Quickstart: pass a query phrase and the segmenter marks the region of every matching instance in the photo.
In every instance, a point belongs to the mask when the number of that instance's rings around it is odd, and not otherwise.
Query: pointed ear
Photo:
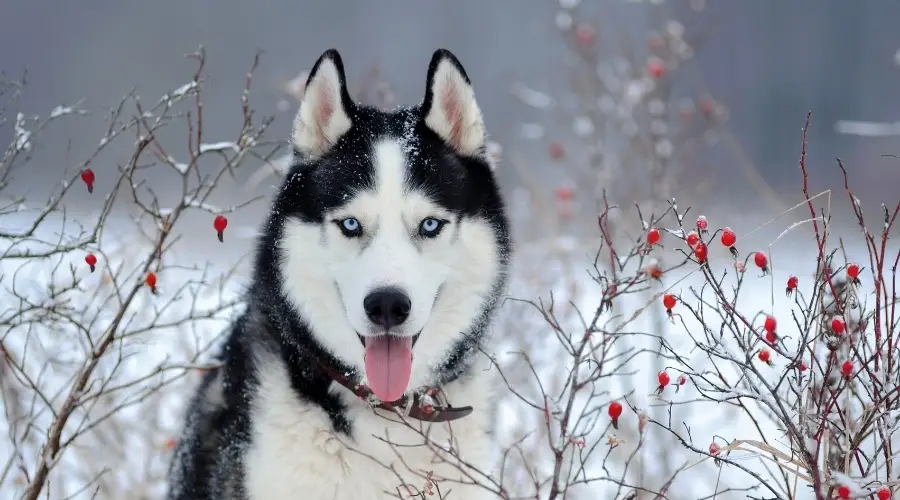
[[[461,64],[452,53],[444,49],[439,49],[434,53],[428,71],[426,93],[422,106],[425,124],[461,155],[474,156],[484,151],[486,139],[481,112],[475,99],[473,87]]]
[[[314,65],[307,79],[300,108],[294,120],[292,136],[293,145],[300,154],[308,158],[316,158],[328,152],[334,145],[352,126],[351,111],[354,105],[347,89],[343,64],[339,53],[334,49],[330,49],[321,55]]]

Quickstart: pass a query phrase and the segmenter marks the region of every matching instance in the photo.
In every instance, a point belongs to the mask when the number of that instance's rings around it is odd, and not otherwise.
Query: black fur
[[[287,218],[322,224],[326,213],[351,199],[355,192],[374,186],[373,166],[366,160],[374,139],[387,136],[403,137],[411,143],[409,186],[425,193],[460,218],[474,217],[489,221],[495,232],[502,266],[505,270],[511,245],[500,192],[483,152],[470,157],[460,156],[423,122],[432,100],[431,85],[439,61],[448,59],[465,75],[457,59],[447,50],[436,50],[429,67],[425,99],[419,106],[388,112],[354,103],[348,94],[341,56],[333,49],[323,53],[308,76],[311,82],[325,57],[333,59],[341,80],[341,100],[354,125],[323,156],[309,160],[297,151],[295,163],[275,197],[264,231],[258,242],[252,282],[245,296],[246,310],[233,325],[218,356],[222,367],[205,375],[188,411],[185,429],[170,470],[168,500],[244,499],[242,455],[250,442],[250,407],[257,383],[254,353],[265,352],[278,356],[287,367],[296,396],[327,411],[335,430],[352,436],[353,427],[340,400],[328,392],[330,380],[318,366],[321,361],[343,371],[351,371],[317,344],[304,321],[284,296],[277,264],[282,257],[277,245]],[[498,280],[493,298],[467,334],[470,341],[460,342],[436,375],[435,383],[446,383],[464,374],[477,350],[505,280],[505,274]]]

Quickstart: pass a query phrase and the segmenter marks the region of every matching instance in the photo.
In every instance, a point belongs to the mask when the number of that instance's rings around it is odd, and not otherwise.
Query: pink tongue
[[[412,357],[412,338],[387,335],[382,335],[375,337],[365,336],[365,361],[368,384],[373,393],[381,400],[387,402],[393,402],[401,398],[407,389],[410,380]]]

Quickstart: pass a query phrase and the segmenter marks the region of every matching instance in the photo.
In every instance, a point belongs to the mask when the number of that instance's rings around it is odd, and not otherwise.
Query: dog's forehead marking
[[[385,209],[393,205],[399,211],[406,196],[407,174],[408,176],[407,156],[399,140],[392,138],[378,141],[375,145],[373,161],[376,176],[375,193]]]

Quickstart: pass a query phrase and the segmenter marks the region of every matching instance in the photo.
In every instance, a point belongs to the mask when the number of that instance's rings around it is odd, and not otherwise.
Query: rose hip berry
[[[655,245],[660,241],[661,237],[659,229],[657,227],[653,227],[648,230],[646,238],[648,245]]]
[[[561,143],[555,141],[550,143],[549,148],[549,152],[550,156],[554,159],[561,159],[565,155],[565,151]]]
[[[658,373],[658,378],[659,386],[657,392],[658,395],[661,395],[665,388],[669,384],[671,380],[669,374],[664,370]]]
[[[795,276],[790,276],[787,281],[786,288],[786,296],[791,298],[792,293],[797,289],[799,279]]]
[[[81,178],[87,187],[88,192],[92,194],[95,180],[95,175],[92,169],[86,167],[81,173]]]
[[[618,420],[621,415],[623,410],[623,406],[618,402],[615,401],[609,404],[608,410],[608,414],[612,421],[613,428],[618,430]]]
[[[728,227],[723,229],[722,234],[720,240],[723,246],[727,247],[732,255],[736,258],[740,255],[739,254],[735,246],[736,242],[736,235],[734,231]]]
[[[851,492],[849,487],[845,485],[841,485],[837,490],[838,498],[845,500],[850,499],[851,497]]]
[[[677,300],[675,296],[670,294],[665,294],[663,297],[663,304],[666,309],[667,315],[671,318],[674,316],[672,311],[677,304]]]
[[[680,387],[685,385],[687,380],[685,376],[686,375],[680,375],[677,381],[677,384],[675,390],[676,390],[676,394],[680,391]]]
[[[97,262],[97,257],[92,253],[88,253],[85,257],[85,259],[84,259],[86,263],[89,267],[92,274],[95,270]]]
[[[845,328],[845,323],[842,318],[836,317],[831,321],[831,328],[835,335],[840,336],[844,332]]]
[[[596,38],[596,34],[594,29],[590,26],[586,25],[582,25],[577,27],[575,33],[576,39],[580,45],[585,46],[589,46],[593,44]]]
[[[721,450],[720,445],[714,442],[709,445],[709,454],[715,456],[719,454]]]
[[[558,200],[563,201],[571,201],[574,197],[574,190],[570,187],[562,186],[555,189],[555,194]]]
[[[860,271],[860,266],[856,264],[849,264],[847,270],[847,274],[850,281],[853,285],[859,285],[860,283],[859,277]]]
[[[854,367],[852,361],[848,360],[842,364],[841,368],[841,372],[845,378],[849,378],[852,375]]]
[[[689,247],[694,248],[700,241],[700,237],[698,233],[694,231],[692,231],[686,236],[686,241],[689,246]]]
[[[665,71],[665,64],[661,61],[655,60],[648,63],[647,69],[648,74],[654,78],[658,78],[662,77]]]
[[[708,223],[707,218],[703,215],[699,215],[696,221],[696,226],[700,233],[701,234],[708,234]]]
[[[878,490],[877,495],[878,499],[881,500],[890,500],[891,496],[891,491],[886,487],[882,487],[882,488]]]
[[[767,316],[764,323],[764,327],[767,332],[773,332],[776,330],[776,326],[777,324],[776,319],[772,316]]]
[[[762,271],[763,275],[767,275],[769,272],[768,263],[768,259],[765,253],[761,251],[757,251],[754,256],[754,262]]]
[[[770,344],[774,344],[777,340],[777,336],[775,332],[773,331],[767,331],[765,337],[766,341]]]
[[[694,253],[698,263],[702,264],[706,262],[708,254],[708,249],[705,243],[699,242],[694,248]]]
[[[157,278],[154,272],[148,272],[145,278],[145,283],[150,289],[152,294],[156,294],[157,292],[156,286],[157,282]]]
[[[767,349],[763,349],[759,352],[758,356],[759,360],[771,366],[771,354],[769,350]]]
[[[224,242],[224,232],[228,224],[227,218],[222,215],[217,215],[213,222],[213,226],[217,234],[217,237],[220,242]]]

